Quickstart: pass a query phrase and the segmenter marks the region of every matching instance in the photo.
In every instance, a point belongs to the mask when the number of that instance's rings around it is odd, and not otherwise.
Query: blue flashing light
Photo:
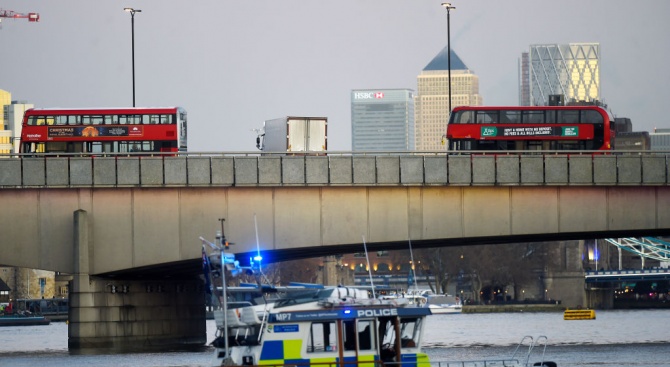
[[[259,261],[259,263],[262,259],[262,256],[258,255],[254,257],[253,258],[254,261]]]
[[[351,312],[351,310],[347,309],[346,308],[343,312],[345,313],[343,314],[350,314]]]

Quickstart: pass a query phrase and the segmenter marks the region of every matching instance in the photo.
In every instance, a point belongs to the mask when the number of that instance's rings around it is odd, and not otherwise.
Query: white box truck
[[[302,117],[288,116],[265,121],[263,132],[257,139],[257,147],[264,152],[276,152],[299,153],[322,152],[327,151],[327,117]]]

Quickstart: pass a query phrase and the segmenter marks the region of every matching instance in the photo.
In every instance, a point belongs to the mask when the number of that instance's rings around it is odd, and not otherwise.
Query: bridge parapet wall
[[[571,155],[566,154],[528,155],[353,155],[307,156],[197,155],[184,154],[179,156],[134,157],[130,156],[106,157],[61,156],[27,157],[16,159],[0,159],[0,187],[13,188],[58,187],[124,187],[257,186],[325,186],[338,185],[361,186],[486,186],[583,185],[588,186],[669,185],[668,155],[656,154]]]

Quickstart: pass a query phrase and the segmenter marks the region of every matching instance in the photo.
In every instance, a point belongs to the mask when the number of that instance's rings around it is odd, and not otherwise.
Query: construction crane
[[[2,18],[6,18],[19,19],[23,18],[28,19],[29,22],[38,22],[39,20],[39,14],[34,12],[28,13],[18,13],[13,11],[1,9],[0,7],[0,23],[2,20]]]

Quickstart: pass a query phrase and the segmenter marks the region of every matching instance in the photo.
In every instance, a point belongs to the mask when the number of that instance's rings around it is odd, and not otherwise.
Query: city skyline
[[[143,11],[135,15],[135,57],[137,106],[183,106],[189,113],[189,151],[255,151],[255,131],[266,120],[289,115],[329,117],[329,150],[349,150],[351,146],[350,92],[357,89],[417,89],[417,75],[447,43],[447,16],[439,1],[377,0],[364,1],[344,0],[326,8],[322,4],[303,0],[265,1],[202,2],[185,7],[177,1],[131,1],[127,3],[73,1],[65,5],[49,2],[34,3],[12,0],[2,3],[3,10],[40,13],[40,21],[3,19],[0,40],[5,47],[0,65],[0,88],[12,92],[12,99],[29,102],[38,107],[116,107],[132,105],[131,18],[122,8],[130,6]],[[661,101],[670,98],[670,73],[663,63],[669,51],[661,46],[670,35],[670,26],[662,18],[670,8],[670,3],[653,0],[631,12],[628,2],[599,0],[587,2],[569,0],[553,3],[539,3],[529,0],[494,1],[484,0],[476,2],[454,2],[450,20],[451,47],[478,76],[484,105],[518,105],[518,57],[533,44],[599,42],[602,52],[601,79],[603,100],[616,117],[630,117],[635,131],[670,127],[665,120]]]

